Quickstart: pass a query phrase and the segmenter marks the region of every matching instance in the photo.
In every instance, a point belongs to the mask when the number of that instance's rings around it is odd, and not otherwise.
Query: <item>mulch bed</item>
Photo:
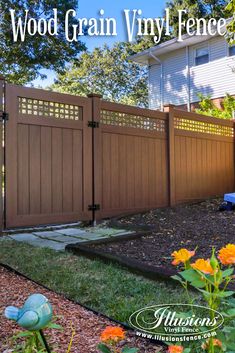
[[[103,329],[108,325],[116,326],[116,324],[101,315],[100,316],[67,299],[32,282],[0,266],[0,353],[6,352],[9,347],[9,340],[11,336],[20,330],[15,323],[6,319],[3,314],[5,307],[9,305],[21,306],[29,295],[35,293],[41,293],[48,297],[54,309],[54,315],[58,316],[57,323],[64,327],[63,331],[53,330],[45,331],[46,336],[49,333],[48,341],[57,353],[65,353],[71,336],[71,324],[76,332],[71,353],[93,353],[98,352],[96,347],[99,341],[99,337]],[[131,347],[138,346],[140,353],[148,353],[165,352],[165,348],[154,345],[149,341],[142,339],[136,337],[133,332],[129,331],[126,340],[121,344],[126,344]]]
[[[121,256],[143,264],[143,266],[148,266],[165,269],[167,271],[175,270],[171,264],[172,259],[171,255],[173,251],[183,247],[192,250],[196,249],[196,257],[202,257],[206,258],[210,257],[212,247],[216,247],[217,250],[229,243],[235,243],[235,211],[230,211],[218,212],[222,199],[215,199],[195,204],[179,206],[172,208],[159,209],[153,210],[144,214],[140,214],[119,219],[119,223],[121,227],[138,227],[149,226],[151,229],[151,234],[136,238],[137,239],[109,243],[105,244],[89,245],[90,250],[102,251],[113,256]]]

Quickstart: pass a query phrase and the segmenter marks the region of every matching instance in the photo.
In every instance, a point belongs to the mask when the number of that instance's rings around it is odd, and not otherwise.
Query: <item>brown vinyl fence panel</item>
[[[227,192],[233,192],[235,184],[234,122],[200,115],[171,108],[167,113],[107,102],[98,95],[91,95],[87,98],[41,90],[10,85],[0,86],[0,111],[4,100],[4,107],[9,115],[9,121],[4,121],[6,134],[5,145],[5,215],[4,219],[6,227],[31,226],[42,224],[65,223],[81,220],[95,221],[103,218],[138,212],[159,207],[173,206],[183,203],[222,195]],[[7,93],[3,101],[4,86]],[[1,149],[0,160],[4,156]]]
[[[98,179],[97,190],[97,195],[99,202],[102,206],[99,216],[102,218],[126,213],[142,211],[146,209],[167,206],[169,193],[168,186],[168,160],[167,137],[167,114],[162,113],[145,109],[141,109],[102,101],[100,105],[100,114],[99,116],[100,128],[96,130],[95,142],[96,149],[99,153],[96,160],[100,175]]]
[[[234,192],[234,122],[202,116],[192,113],[184,112],[176,109],[169,114],[173,114],[174,132],[174,184],[173,188],[175,191],[173,198],[174,203],[180,203],[222,195],[226,192]]]
[[[6,227],[12,227],[29,225],[76,221],[80,219],[89,219],[89,214],[86,207],[91,201],[91,177],[92,159],[91,154],[91,132],[87,125],[87,117],[91,115],[90,100],[67,95],[62,95],[41,90],[7,85],[7,95],[6,108],[10,117],[7,123],[6,142]]]

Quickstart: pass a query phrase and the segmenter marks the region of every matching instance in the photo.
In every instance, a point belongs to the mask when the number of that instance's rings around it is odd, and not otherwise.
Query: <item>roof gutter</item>
[[[191,110],[191,78],[190,66],[189,53],[189,48],[187,45],[186,50],[186,69],[187,85],[187,108],[190,113]]]
[[[161,60],[152,53],[152,50],[149,50],[149,56],[155,60],[159,65],[160,63],[161,68],[160,85],[160,93],[161,107],[161,111],[165,110],[164,109],[164,91],[163,74],[163,64]]]

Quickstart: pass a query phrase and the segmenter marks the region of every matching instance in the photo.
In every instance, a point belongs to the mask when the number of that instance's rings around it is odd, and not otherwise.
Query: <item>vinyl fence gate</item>
[[[166,113],[103,101],[99,95],[92,95],[87,98],[6,84],[0,79],[0,107],[3,123],[1,127],[5,135],[4,144],[0,154],[0,163],[4,166],[0,175],[4,189],[4,209],[3,226],[7,228],[74,222],[80,220],[92,220],[178,204],[215,196],[234,191],[234,122],[206,117],[173,109]]]

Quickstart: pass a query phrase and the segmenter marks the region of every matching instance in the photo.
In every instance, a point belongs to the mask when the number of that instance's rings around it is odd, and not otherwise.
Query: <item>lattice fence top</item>
[[[189,131],[208,134],[221,136],[228,137],[234,137],[234,131],[233,127],[206,122],[198,121],[179,117],[175,117],[174,120],[174,126],[176,129]]]
[[[82,120],[81,108],[79,106],[75,105],[56,102],[28,98],[22,97],[18,97],[19,113],[23,115],[31,115],[43,117],[51,117],[61,119],[78,120]]]
[[[134,115],[126,113],[111,111],[106,110],[102,110],[101,113],[101,123],[106,125],[110,125],[122,127],[129,127],[138,129],[142,129],[152,131],[165,132],[166,130],[166,125],[165,120],[149,118],[149,117]]]

